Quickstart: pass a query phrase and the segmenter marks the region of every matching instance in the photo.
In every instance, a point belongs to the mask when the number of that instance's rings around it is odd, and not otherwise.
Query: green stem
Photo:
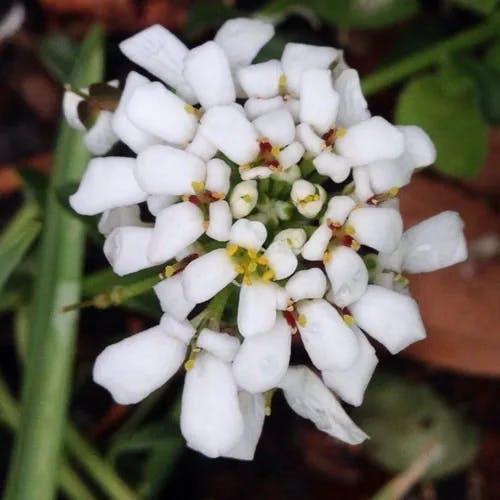
[[[86,439],[82,437],[74,427],[70,426],[67,430],[65,443],[70,454],[81,465],[108,496],[109,498],[117,500],[137,500],[138,496],[116,475],[112,467],[101,458],[87,441]]]
[[[5,498],[9,500],[22,500],[32,497],[35,490],[38,500],[50,500],[54,498],[62,444],[63,433],[71,384],[73,356],[77,331],[78,315],[74,312],[64,315],[60,314],[60,309],[66,302],[79,301],[85,232],[83,224],[66,211],[59,203],[57,194],[61,186],[71,182],[79,182],[90,156],[83,144],[81,134],[63,123],[58,137],[50,183],[47,191],[46,208],[46,217],[41,240],[38,267],[31,308],[28,338],[28,355],[23,377],[22,406],[20,424],[10,465]],[[103,35],[101,29],[93,28],[83,42],[74,69],[74,80],[83,83],[101,78],[103,71]]]
[[[61,488],[68,497],[77,500],[91,500],[95,497],[72,469],[69,464],[64,461],[61,465],[59,480]],[[20,413],[16,402],[10,393],[3,379],[0,377],[0,421],[14,433],[18,430]]]
[[[489,39],[499,35],[500,27],[500,14],[498,13],[489,17],[487,21],[457,34],[426,49],[421,50],[404,58],[400,61],[389,66],[381,69],[363,78],[362,85],[364,93],[367,96],[401,81],[415,73],[438,64],[447,56],[455,52],[481,44]]]

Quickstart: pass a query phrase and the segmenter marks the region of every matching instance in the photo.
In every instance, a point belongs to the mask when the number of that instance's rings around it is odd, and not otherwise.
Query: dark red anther
[[[260,150],[261,154],[270,153],[272,150],[272,145],[268,142],[260,142]]]
[[[353,239],[350,235],[344,235],[341,241],[343,246],[351,247],[354,240]]]
[[[283,315],[288,325],[292,328],[297,328],[297,324],[294,311],[290,311],[286,310],[284,312],[283,310]]]
[[[190,195],[188,199],[190,202],[196,205],[200,205],[201,203],[200,199],[195,195]]]
[[[333,128],[329,130],[324,134],[323,133],[322,138],[325,142],[329,143],[333,138],[335,133],[335,131]]]
[[[280,164],[278,160],[274,159],[268,162],[268,166],[275,168],[279,168],[280,166]]]

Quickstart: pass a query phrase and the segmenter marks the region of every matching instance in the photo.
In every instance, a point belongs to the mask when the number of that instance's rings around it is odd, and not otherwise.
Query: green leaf
[[[371,383],[367,391],[363,405],[354,411],[354,418],[357,423],[370,437],[366,445],[366,450],[371,458],[391,471],[397,472],[406,468],[430,440],[442,445],[442,453],[424,478],[431,479],[443,477],[466,467],[473,461],[478,449],[479,441],[479,431],[455,410],[446,405],[429,387],[421,384],[413,384],[401,378],[385,374],[379,374]]]
[[[227,19],[241,15],[240,11],[226,2],[210,1],[202,1],[198,2],[194,2],[188,11],[187,18],[184,31],[189,38],[196,38],[205,31],[219,26]]]
[[[376,28],[389,25],[408,18],[416,13],[419,7],[417,0],[389,0],[377,1],[355,0],[311,0],[305,4],[296,0],[275,0],[264,6],[262,12],[267,15],[278,14],[292,7],[308,8],[325,21],[333,25],[343,27]]]
[[[490,67],[496,69],[500,71],[500,41],[497,42],[491,45],[486,52],[484,58],[484,62]]]
[[[428,75],[412,79],[405,87],[399,95],[395,113],[397,124],[415,124],[425,129],[433,140],[437,150],[437,156],[436,165],[437,169],[446,174],[457,177],[469,177],[475,175],[483,164],[487,151],[487,128],[483,120],[481,112],[472,89],[454,86],[453,80],[435,75]]]
[[[27,203],[15,216],[1,234],[0,239],[0,291],[1,291],[10,275],[16,268],[35,240],[39,233],[41,228],[41,223],[37,220],[38,212],[36,205],[32,203]]]
[[[471,10],[484,15],[490,14],[494,11],[497,4],[499,0],[451,0],[456,6]]]
[[[46,201],[46,195],[48,188],[48,176],[37,169],[28,165],[17,169],[17,172],[23,180],[24,193],[30,200],[34,200],[40,209],[44,208]]]
[[[37,487],[37,499],[49,500],[54,497],[61,449],[63,429],[67,410],[78,316],[76,312],[61,314],[63,304],[79,301],[85,231],[82,223],[70,215],[59,205],[56,194],[59,186],[79,180],[90,158],[82,142],[81,133],[70,128],[66,123],[62,123],[58,138],[51,177],[46,200],[45,220],[39,254],[38,269],[31,308],[28,338],[28,352],[23,384],[21,420],[9,473],[5,498],[9,500],[30,498],[33,494],[33,485]],[[103,32],[95,26],[88,34],[81,45],[70,82],[76,86],[86,86],[93,82],[102,80],[104,63],[103,58]]]
[[[462,59],[462,66],[467,71],[474,83],[477,93],[478,100],[484,117],[487,122],[494,125],[500,125],[500,69],[476,60],[470,59]]]
[[[73,65],[77,54],[78,46],[76,42],[67,36],[61,33],[53,33],[42,37],[38,47],[40,60],[52,76],[61,83],[65,83],[69,81]]]

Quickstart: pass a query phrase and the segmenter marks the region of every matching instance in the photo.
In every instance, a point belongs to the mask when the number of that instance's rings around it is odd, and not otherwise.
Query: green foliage
[[[203,1],[201,2],[194,2],[188,11],[188,14],[184,31],[189,38],[195,38],[205,31],[218,26],[231,17],[237,17],[243,14],[226,2]]]
[[[38,211],[36,207],[33,203],[28,203],[20,210],[5,229],[0,236],[0,291],[9,277],[16,268],[26,254],[40,232],[41,224],[37,219]]]
[[[61,83],[69,82],[74,62],[77,55],[78,47],[74,40],[61,33],[52,33],[41,38],[38,48],[39,52],[39,56],[41,61],[52,76]]]
[[[375,28],[386,26],[405,19],[415,14],[418,10],[418,0],[311,0],[305,4],[296,0],[273,0],[264,7],[261,12],[266,15],[280,15],[288,10],[297,8],[310,10],[324,21],[336,26],[344,27]]]
[[[68,215],[58,203],[56,193],[60,185],[79,180],[88,161],[89,156],[83,145],[80,133],[71,129],[67,124],[62,124],[57,143],[51,179],[46,198],[45,218],[30,316],[28,339],[28,352],[24,378],[22,416],[8,481],[6,498],[10,500],[30,498],[35,484],[41,500],[53,498],[57,479],[57,466],[59,459],[70,385],[70,379],[78,315],[74,312],[62,315],[61,308],[67,301],[75,302],[79,301],[84,238],[85,233],[83,224]],[[103,35],[101,29],[93,28],[82,43],[72,74],[71,84],[85,86],[92,82],[101,80],[103,75]]]
[[[451,0],[455,5],[478,13],[483,15],[487,15],[492,13],[495,9],[498,3],[498,0]]]
[[[395,112],[396,120],[399,124],[415,124],[424,128],[433,140],[437,150],[437,156],[436,167],[443,173],[457,177],[470,177],[477,173],[484,161],[487,151],[487,129],[473,91],[466,85],[445,76],[436,74],[413,78],[404,88],[399,96]]]
[[[405,469],[430,441],[435,442],[441,445],[442,450],[437,460],[429,470],[424,478],[433,479],[442,477],[467,467],[473,460],[478,449],[479,439],[478,430],[455,410],[449,407],[428,387],[424,385],[411,383],[401,378],[388,375],[378,375],[372,382],[367,391],[363,405],[355,410],[354,418],[358,424],[370,437],[366,445],[367,452],[373,459],[391,471],[399,471]]]

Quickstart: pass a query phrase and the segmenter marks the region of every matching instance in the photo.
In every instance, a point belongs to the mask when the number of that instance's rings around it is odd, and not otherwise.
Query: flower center
[[[344,224],[342,225],[331,220],[332,219],[327,219],[326,223],[332,232],[332,236],[329,244],[329,248],[340,246],[345,246],[351,248],[356,251],[359,250],[360,246],[359,242],[354,238],[355,230],[353,226],[349,224]],[[325,263],[329,261],[331,257],[331,253],[327,250],[323,256],[323,262]]]
[[[274,272],[271,268],[268,260],[262,251],[257,251],[253,249],[249,249],[239,246],[234,243],[229,243],[226,247],[226,252],[231,258],[235,265],[235,270],[242,278],[242,282],[248,285],[257,280],[261,280],[265,282],[270,281],[274,276]]]
[[[330,129],[327,132],[321,136],[325,144],[325,149],[331,149],[334,147],[336,139],[341,137],[345,135],[346,131],[344,128],[340,127],[334,127]]]
[[[203,182],[193,181],[192,186],[196,194],[186,194],[182,196],[183,201],[188,201],[194,204],[199,207],[203,214],[205,219],[206,226],[208,227],[209,209],[209,205],[213,202],[224,199],[226,194],[217,192],[206,190]]]
[[[390,188],[387,192],[378,194],[373,196],[369,199],[366,202],[375,206],[382,202],[384,202],[394,198],[398,195],[399,189],[399,188],[394,186]]]

